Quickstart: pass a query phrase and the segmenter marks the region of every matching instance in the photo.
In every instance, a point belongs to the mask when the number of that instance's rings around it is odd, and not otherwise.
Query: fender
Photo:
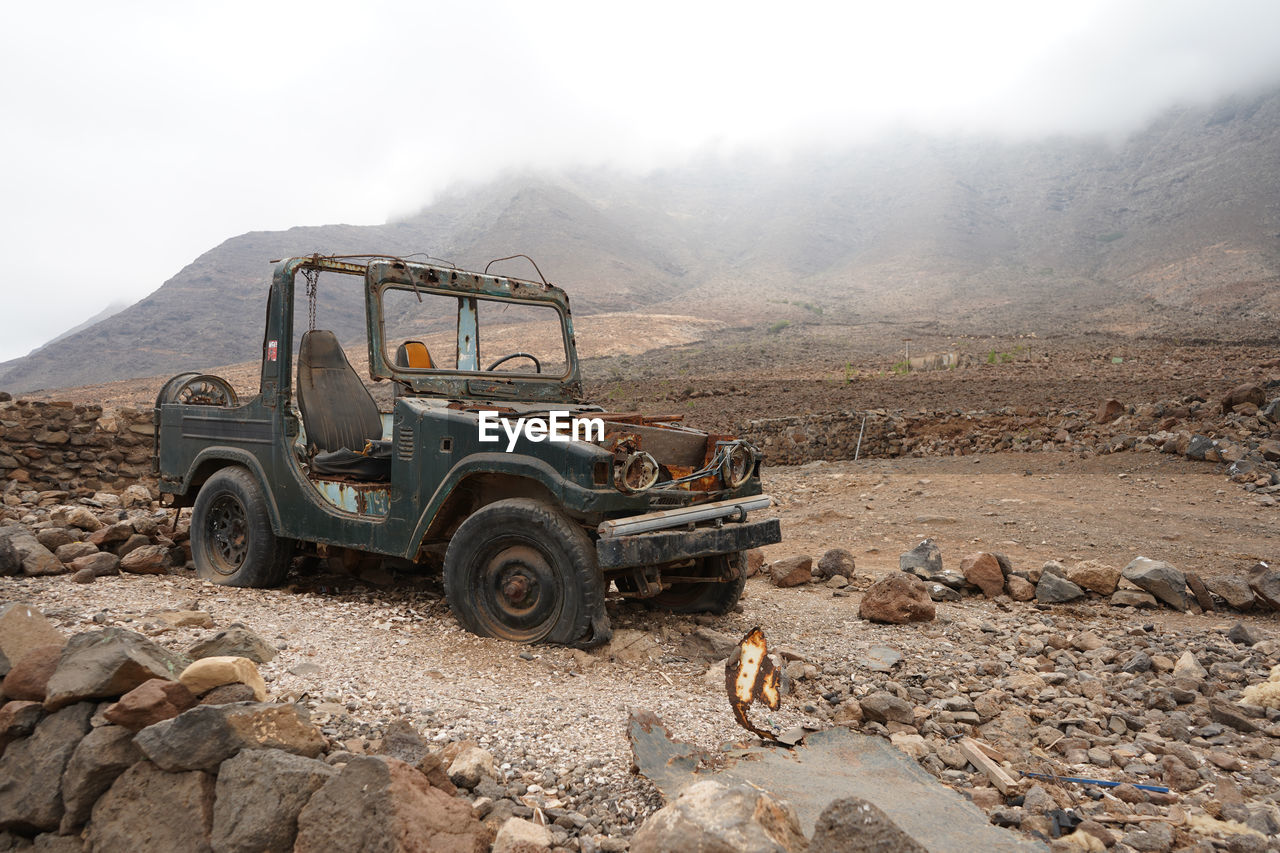
[[[572,493],[579,498],[579,505],[587,499],[590,491],[567,480],[545,461],[527,456],[498,452],[472,454],[452,468],[428,501],[421,514],[407,545],[408,550],[403,556],[410,560],[416,554],[440,508],[464,479],[477,474],[497,474],[527,479],[538,483],[544,487],[563,504],[566,494]]]
[[[234,464],[247,468],[254,477],[266,501],[273,531],[280,536],[283,529],[278,508],[273,490],[265,486],[268,480],[259,458],[241,449],[225,446],[213,446],[201,450],[196,456],[183,478],[181,494],[186,495],[190,492],[195,472],[206,462],[215,461],[223,462],[227,465]]]

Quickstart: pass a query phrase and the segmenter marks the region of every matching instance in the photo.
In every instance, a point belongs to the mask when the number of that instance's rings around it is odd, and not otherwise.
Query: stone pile
[[[146,486],[137,483],[127,486],[120,495],[102,490],[72,502],[35,507],[29,499],[0,509],[0,575],[20,574],[34,576],[71,573],[76,582],[90,583],[98,577],[126,572],[140,574],[163,574],[172,567],[184,567],[190,562],[189,519],[172,509],[158,507]],[[30,500],[48,493],[31,493]]]
[[[902,575],[879,579],[866,590],[860,605],[860,616],[871,621],[894,624],[934,619],[933,601],[955,602],[968,595],[1036,602],[1043,606],[1105,600],[1116,607],[1139,608],[1168,607],[1178,611],[1197,613],[1218,610],[1280,612],[1280,570],[1259,562],[1245,576],[1225,576],[1203,579],[1196,573],[1182,571],[1168,563],[1138,556],[1121,570],[1090,559],[1067,567],[1052,559],[1039,567],[1015,568],[1004,553],[974,552],[961,557],[959,569],[945,567],[941,550],[931,538],[899,556]],[[837,595],[843,595],[854,575],[854,559],[846,550],[832,549],[820,559],[816,576],[811,569],[812,557],[799,554],[764,564],[760,551],[749,555],[748,565],[759,563],[775,586],[782,588],[823,581]]]

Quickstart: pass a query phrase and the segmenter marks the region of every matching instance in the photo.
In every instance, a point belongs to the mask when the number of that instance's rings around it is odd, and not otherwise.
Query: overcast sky
[[[411,212],[451,183],[483,180],[509,168],[612,164],[639,171],[697,155],[757,150],[783,153],[806,142],[855,143],[891,125],[932,131],[1031,136],[1050,133],[1123,134],[1173,102],[1199,102],[1280,78],[1280,3],[1275,0],[1133,0],[770,3],[734,2],[561,3],[289,2],[118,2],[10,3],[0,35],[0,317],[0,360],[17,357],[118,300],[137,301],[207,249],[244,231],[341,222],[370,225]]]

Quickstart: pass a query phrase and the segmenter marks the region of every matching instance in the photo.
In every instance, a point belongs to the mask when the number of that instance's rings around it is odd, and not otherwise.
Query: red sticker
[[[277,359],[277,352],[278,348],[276,339],[268,342],[267,351],[267,357],[268,361],[275,362]]]

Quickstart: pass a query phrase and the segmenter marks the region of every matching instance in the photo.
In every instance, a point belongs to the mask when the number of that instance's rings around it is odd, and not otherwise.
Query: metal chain
[[[316,324],[316,305],[317,289],[319,270],[312,268],[303,270],[303,275],[306,282],[305,289],[308,302],[308,331],[314,331]]]

